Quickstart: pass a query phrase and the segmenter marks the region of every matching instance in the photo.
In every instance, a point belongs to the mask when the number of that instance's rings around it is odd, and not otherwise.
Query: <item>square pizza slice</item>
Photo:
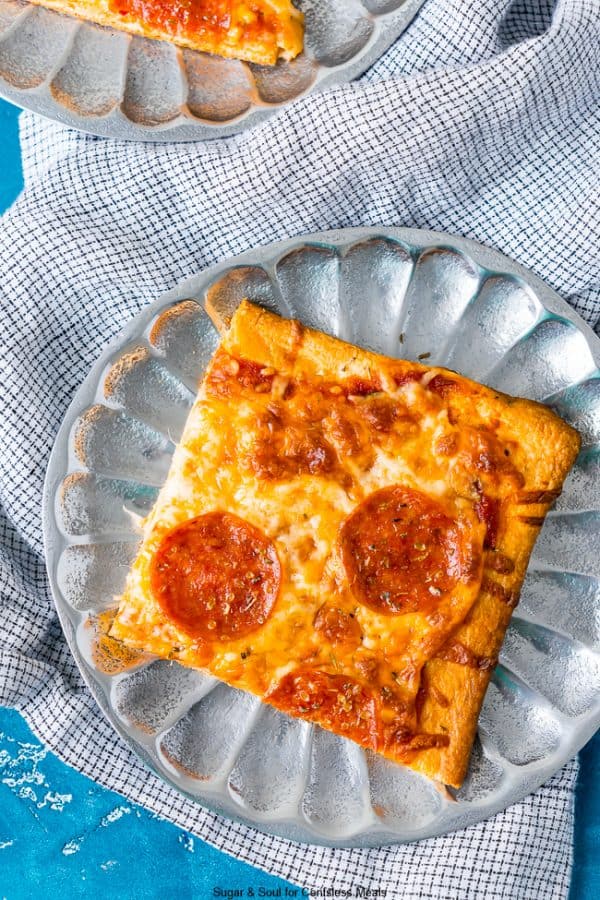
[[[251,692],[286,713],[313,722],[449,785],[459,786],[464,778],[482,700],[542,522],[579,450],[579,436],[544,405],[505,396],[447,370],[379,356],[282,318],[244,301],[238,308],[208,368],[156,505],[145,522],[142,546],[128,579],[110,635],[130,645],[207,671],[228,684]]]
[[[35,3],[63,13],[144,37],[170,42],[185,48],[248,61],[263,65],[274,65],[279,58],[291,60],[301,52],[303,47],[303,16],[290,0],[31,0]]]

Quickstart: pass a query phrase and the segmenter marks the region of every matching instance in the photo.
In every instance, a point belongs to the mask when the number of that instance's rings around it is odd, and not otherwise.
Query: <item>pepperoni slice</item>
[[[392,486],[373,493],[343,523],[340,534],[342,557],[352,592],[359,601],[379,613],[394,614],[413,612],[428,612],[437,606],[441,598],[454,588],[458,581],[472,576],[475,556],[474,548],[466,539],[458,522],[449,517],[438,503],[422,493],[402,486]]]
[[[322,634],[329,643],[336,645],[343,645],[349,648],[354,648],[360,645],[362,637],[360,627],[355,617],[350,613],[335,607],[324,605],[318,611],[314,620],[315,630]]]
[[[372,694],[355,680],[343,674],[331,674],[317,670],[294,670],[285,676],[265,698],[268,702],[286,713],[316,722],[326,728],[348,737],[363,745],[376,749],[377,741],[376,703]]]
[[[164,537],[151,563],[151,584],[154,595],[166,615],[187,634],[196,638],[240,638],[256,630],[265,623],[277,599],[281,580],[281,567],[274,544],[260,530],[241,518],[229,513],[215,511],[192,519],[176,527]]]

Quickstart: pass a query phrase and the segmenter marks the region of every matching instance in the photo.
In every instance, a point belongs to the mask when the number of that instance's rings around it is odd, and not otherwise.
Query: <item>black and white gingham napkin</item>
[[[570,763],[539,792],[487,822],[454,835],[408,847],[344,851],[294,845],[230,823],[190,804],[147,772],[111,730],[85,688],[67,649],[49,596],[42,549],[40,506],[45,465],[67,403],[104,345],[150,300],[200,268],[256,245],[300,233],[352,225],[420,226],[465,235],[496,247],[539,273],[595,327],[600,317],[600,0],[429,0],[406,33],[359,83],[302,100],[250,133],[218,142],[180,145],[124,144],[82,135],[26,114],[22,121],[25,192],[4,218],[0,230],[0,702],[21,708],[42,739],[63,758],[97,780],[156,811],[238,857],[309,888],[383,887],[389,898],[556,898],[566,896],[570,875],[575,763]]]

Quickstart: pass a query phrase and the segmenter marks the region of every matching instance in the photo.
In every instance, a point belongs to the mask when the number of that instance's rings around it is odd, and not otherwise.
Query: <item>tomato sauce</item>
[[[109,9],[123,16],[130,16],[152,27],[159,27],[171,32],[182,30],[195,33],[208,33],[223,34],[231,27],[232,19],[233,0],[109,0]]]

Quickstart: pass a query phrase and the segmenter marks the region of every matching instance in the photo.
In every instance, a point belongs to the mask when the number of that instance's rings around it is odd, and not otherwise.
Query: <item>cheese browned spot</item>
[[[163,30],[182,28],[200,34],[225,35],[232,25],[232,15],[234,0],[109,0],[109,9],[119,16],[130,16],[148,26]],[[266,30],[265,24],[257,17],[249,27],[256,33],[262,28]]]
[[[492,549],[495,547],[499,529],[501,505],[500,500],[481,494],[475,505],[475,509],[479,519],[486,525],[486,535],[484,545],[485,549]]]

